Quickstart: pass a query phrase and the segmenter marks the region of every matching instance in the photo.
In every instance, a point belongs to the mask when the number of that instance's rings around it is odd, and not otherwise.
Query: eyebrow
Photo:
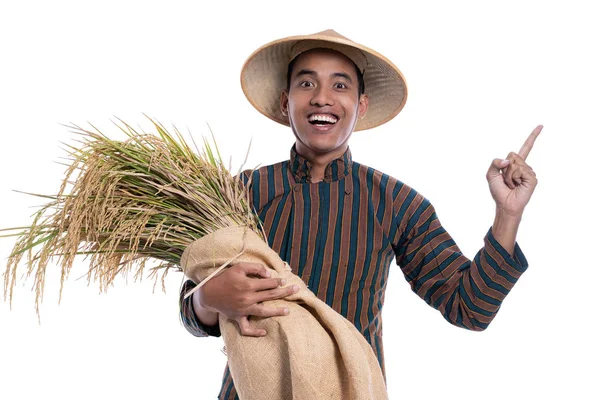
[[[307,69],[302,69],[296,74],[296,78],[300,76],[307,75],[315,76],[317,75],[316,71]],[[343,78],[352,83],[353,83],[353,81],[349,74],[342,72],[336,72],[331,74],[332,77],[338,77]]]

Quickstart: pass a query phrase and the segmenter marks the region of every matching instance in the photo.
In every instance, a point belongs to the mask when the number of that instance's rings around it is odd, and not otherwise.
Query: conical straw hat
[[[356,131],[368,129],[381,125],[395,117],[401,110],[406,102],[407,90],[405,80],[399,69],[384,56],[369,48],[354,42],[331,29],[314,34],[288,37],[273,41],[257,49],[244,63],[241,74],[241,83],[244,93],[252,105],[262,114],[279,123],[289,126],[289,119],[282,115],[280,108],[280,98],[282,91],[286,89],[288,64],[299,54],[310,49],[321,48],[336,50],[350,58],[364,74],[365,92],[369,98],[369,107],[366,116],[357,122]]]

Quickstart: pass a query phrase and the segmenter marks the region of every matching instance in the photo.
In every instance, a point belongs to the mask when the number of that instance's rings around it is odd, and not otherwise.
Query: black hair
[[[358,84],[359,92],[358,90],[359,98],[365,91],[364,78],[363,74],[358,67],[353,61],[352,63],[355,68],[356,74],[358,78]],[[299,56],[297,56],[288,64],[287,75],[287,89],[289,93],[291,83],[291,77],[293,68]]]

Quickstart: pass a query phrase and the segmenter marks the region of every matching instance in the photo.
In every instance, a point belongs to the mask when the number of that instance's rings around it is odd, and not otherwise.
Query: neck
[[[310,174],[310,178],[311,182],[316,183],[323,180],[327,166],[333,162],[336,159],[342,156],[346,151],[348,147],[347,143],[331,152],[321,153],[313,151],[297,141],[296,144],[296,152],[311,163]]]

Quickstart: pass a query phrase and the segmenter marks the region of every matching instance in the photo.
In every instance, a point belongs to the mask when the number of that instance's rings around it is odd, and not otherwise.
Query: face
[[[299,154],[310,160],[324,157],[331,161],[346,152],[348,141],[355,127],[357,119],[365,115],[368,107],[368,99],[366,95],[359,95],[359,85],[355,67],[352,61],[340,53],[332,50],[316,49],[299,55],[292,69],[289,91],[283,91],[281,98],[281,112],[289,118],[291,128],[296,138],[296,149]]]

